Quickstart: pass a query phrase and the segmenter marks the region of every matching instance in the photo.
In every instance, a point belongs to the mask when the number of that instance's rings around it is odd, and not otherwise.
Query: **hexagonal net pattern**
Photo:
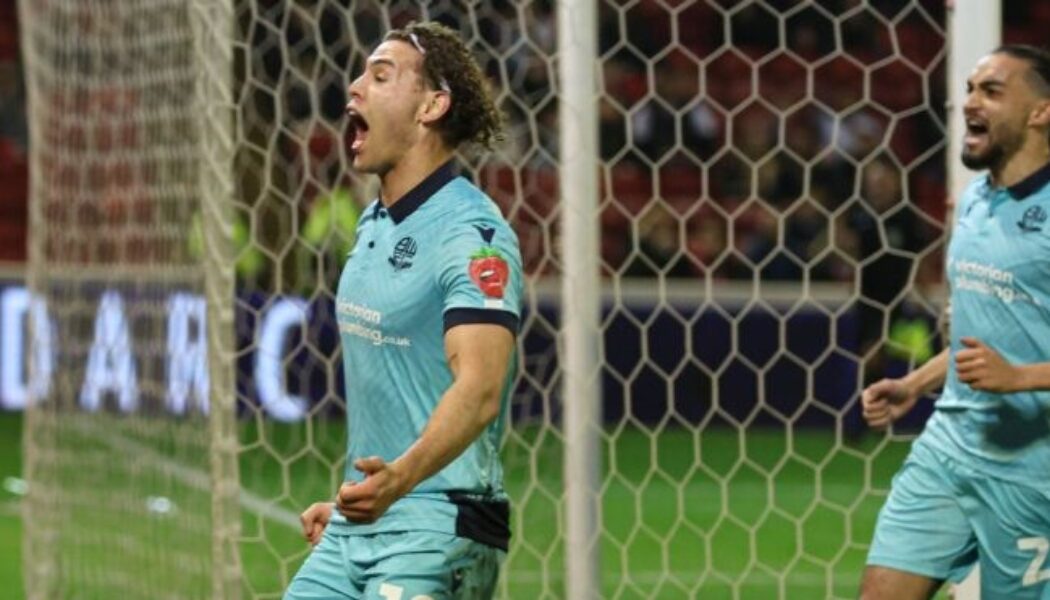
[[[308,552],[298,532],[297,512],[335,492],[343,475],[346,427],[333,294],[362,207],[375,197],[375,182],[350,171],[343,113],[347,86],[388,30],[413,20],[438,19],[460,32],[478,58],[506,120],[506,142],[489,155],[462,154],[465,171],[498,203],[518,233],[528,278],[518,371],[503,454],[514,532],[500,585],[501,598],[565,598],[563,447],[558,285],[561,275],[556,17],[553,2],[254,0],[214,3],[197,0],[24,0],[22,4],[34,132],[30,323],[33,336],[26,460],[34,527],[28,530],[30,597],[91,593],[120,597],[278,597]],[[945,193],[945,13],[941,0],[601,0],[598,23],[600,169],[601,335],[601,598],[827,598],[854,596],[876,515],[920,413],[891,436],[866,434],[857,404],[864,383],[903,372],[936,352]]]
[[[202,191],[223,163],[205,167],[215,145],[206,124],[209,86],[198,86],[198,69],[215,68],[197,61],[216,38],[204,28],[203,13],[192,14],[189,3],[178,0],[139,2],[58,2],[20,4],[32,137],[31,257],[28,272],[30,294],[4,307],[32,315],[27,321],[31,336],[25,440],[27,478],[25,583],[29,598],[88,597],[201,597],[228,581],[218,553],[233,549],[234,536],[222,533],[237,517],[235,478],[222,487],[213,485],[209,475],[223,473],[221,451],[212,453],[211,434],[220,432],[204,417],[209,399],[206,373],[196,371],[205,355],[205,278],[187,245]],[[221,186],[207,185],[221,195]]]
[[[867,434],[857,406],[864,383],[901,373],[935,353],[945,197],[945,41],[943,2],[660,1],[599,3],[601,201],[602,339],[601,598],[854,598],[878,509],[907,447],[902,438]],[[508,596],[560,598],[561,537],[546,521],[564,526],[558,472],[540,467],[560,453],[556,323],[556,296],[544,296],[542,283],[561,272],[555,252],[535,257],[537,302],[526,342],[536,337],[541,321],[549,343],[537,367],[526,368],[519,425],[511,433],[507,461],[511,471],[531,474],[518,503],[518,540],[511,555],[504,588]],[[505,167],[525,234],[550,235],[560,222],[554,174],[557,148],[545,148],[524,168]],[[921,414],[898,430],[922,424]]]

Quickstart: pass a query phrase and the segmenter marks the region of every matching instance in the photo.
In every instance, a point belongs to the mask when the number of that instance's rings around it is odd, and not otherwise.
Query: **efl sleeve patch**
[[[510,228],[493,221],[460,224],[453,228],[443,242],[439,280],[442,292],[445,312],[455,309],[468,309],[508,312],[520,318],[523,279],[520,254],[516,237]]]
[[[500,300],[504,299],[505,289],[509,281],[509,266],[497,249],[490,246],[486,246],[479,249],[471,255],[468,270],[471,279],[486,298]]]

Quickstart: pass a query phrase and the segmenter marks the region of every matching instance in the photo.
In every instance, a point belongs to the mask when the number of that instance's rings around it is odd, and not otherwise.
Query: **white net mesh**
[[[230,597],[236,593],[213,582],[234,576],[243,597],[277,598],[307,553],[295,517],[309,503],[332,495],[342,475],[345,428],[332,291],[369,183],[349,175],[341,114],[350,77],[389,28],[414,19],[438,19],[459,30],[479,57],[508,120],[508,144],[489,157],[465,160],[478,183],[500,203],[519,234],[529,276],[521,362],[505,453],[514,534],[500,589],[504,598],[561,598],[565,595],[558,284],[558,101],[554,9],[550,2],[343,2],[324,0],[234,2],[227,50],[204,2],[51,1],[22,3],[34,129],[32,290],[47,301],[54,324],[54,379],[28,418],[29,510],[27,584],[35,598],[83,593],[105,597]],[[853,597],[877,510],[905,448],[897,438],[864,436],[855,404],[863,382],[902,371],[934,350],[944,194],[944,5],[936,1],[612,1],[599,3],[602,263],[602,598],[802,598]],[[222,462],[234,429],[213,406],[204,427],[205,371],[237,392],[236,463]],[[221,315],[235,319],[236,350],[204,367],[205,312],[211,333]],[[239,481],[239,519],[215,528],[228,512],[209,490]],[[220,236],[233,245],[236,292],[222,294]],[[217,87],[211,105],[186,101],[203,80]],[[231,202],[202,182],[223,181],[233,189]],[[240,558],[221,553],[232,536]],[[223,172],[225,146],[234,167]]]
[[[854,597],[876,513],[906,447],[889,439],[864,436],[855,401],[862,383],[903,371],[936,347],[936,306],[929,299],[939,279],[944,190],[944,5],[934,2],[708,2],[600,3],[601,102],[603,307],[602,598],[803,598]],[[509,205],[535,276],[534,311],[525,335],[527,365],[507,454],[517,509],[516,534],[503,588],[508,597],[562,597],[563,485],[554,466],[560,457],[556,295],[543,284],[561,271],[550,242],[559,224],[551,88],[554,51],[532,32],[546,30],[534,16],[524,35],[510,36],[512,52],[524,61],[522,83],[504,80],[527,140],[520,157],[493,159],[481,181]]]
[[[202,291],[204,278],[187,254],[185,234],[198,201],[202,126],[194,109],[196,80],[195,43],[186,2],[58,2],[22,4],[32,135],[32,241],[29,286],[36,300],[47,306],[51,317],[34,319],[33,377],[35,401],[26,416],[26,472],[31,484],[25,515],[27,595],[32,598],[99,597],[186,597],[207,595],[212,584],[213,508],[206,388],[173,385],[172,373],[191,365],[168,351],[172,340],[200,353],[205,342],[203,305],[174,294]]]

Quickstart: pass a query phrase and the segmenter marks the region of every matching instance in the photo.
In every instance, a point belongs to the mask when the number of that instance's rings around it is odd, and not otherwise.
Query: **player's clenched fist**
[[[304,536],[310,544],[316,546],[320,541],[323,532],[330,519],[333,506],[331,502],[318,502],[313,504],[305,511],[300,516]]]
[[[336,509],[349,520],[356,523],[373,523],[383,515],[392,503],[402,496],[407,490],[400,472],[394,465],[375,456],[355,460],[354,467],[365,475],[364,481],[344,481],[337,494]]]
[[[1006,393],[1015,391],[1020,388],[1021,376],[1018,370],[1009,363],[996,351],[979,340],[969,337],[963,337],[960,341],[965,348],[957,352],[955,356],[957,374],[960,380],[976,390],[999,393]]]
[[[884,428],[908,412],[914,404],[917,398],[915,394],[899,379],[883,379],[864,389],[861,398],[863,415],[867,423],[874,428]]]

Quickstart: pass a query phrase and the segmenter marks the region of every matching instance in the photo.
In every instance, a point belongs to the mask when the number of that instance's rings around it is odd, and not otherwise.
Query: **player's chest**
[[[974,264],[1001,270],[1010,275],[1040,286],[1050,286],[1050,200],[1035,197],[1024,201],[1018,201],[1008,198],[996,198],[988,201],[976,202],[961,216],[951,242],[950,254],[953,261],[967,261]]]
[[[420,318],[419,312],[426,310],[437,302],[436,310],[440,313],[441,307],[438,295],[435,271],[436,251],[429,235],[420,231],[381,226],[370,228],[363,228],[345,264],[339,283],[338,299],[382,313],[383,320],[391,326],[409,327]]]

